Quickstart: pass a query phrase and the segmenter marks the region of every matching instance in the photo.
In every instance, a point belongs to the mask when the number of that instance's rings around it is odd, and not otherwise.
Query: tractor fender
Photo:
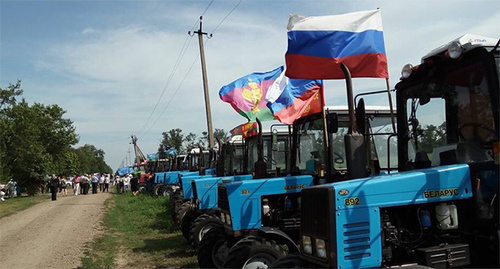
[[[280,244],[284,244],[288,245],[289,253],[297,253],[299,252],[299,248],[293,240],[284,232],[276,228],[266,227],[260,227],[258,230],[258,235],[263,237],[265,238],[269,238],[275,241]]]

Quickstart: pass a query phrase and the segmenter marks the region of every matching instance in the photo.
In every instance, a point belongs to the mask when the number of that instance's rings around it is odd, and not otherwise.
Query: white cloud
[[[132,9],[125,13],[111,13],[103,19],[103,25],[82,24],[70,39],[52,41],[35,63],[37,70],[53,77],[44,84],[24,84],[25,88],[33,87],[40,90],[34,96],[49,103],[57,103],[68,111],[67,116],[73,120],[81,139],[81,144],[89,143],[105,150],[108,163],[114,168],[118,166],[129,148],[128,137],[133,133],[139,136],[139,144],[145,153],[154,152],[157,148],[162,132],[174,128],[181,128],[185,132],[201,133],[206,127],[204,103],[197,37],[188,37],[187,32],[207,3],[203,2],[203,8],[170,1],[164,3],[147,1],[139,10]],[[304,2],[272,1],[268,3],[276,9],[268,11],[252,2],[246,1],[220,26],[205,46],[212,113],[215,128],[229,129],[246,120],[234,112],[229,104],[221,102],[217,94],[220,87],[248,73],[273,69],[284,62],[284,55],[287,46],[286,29],[288,14],[321,15],[372,9],[379,6],[382,11],[385,38],[392,86],[398,81],[400,67],[409,62],[418,64],[422,55],[445,42],[467,32],[489,36],[498,34],[499,11],[497,1],[445,1],[438,3],[429,1],[412,3],[407,1],[336,2],[334,6],[331,1]],[[233,1],[215,2],[204,18],[204,30],[210,33],[237,2]],[[186,40],[191,43],[174,77],[146,128],[157,122],[145,136],[140,128],[144,126],[165,85]],[[327,104],[346,104],[344,81],[328,81],[326,85]],[[385,81],[364,79],[354,81],[355,92],[373,89],[384,89]],[[194,60],[193,68],[181,86],[180,85]],[[163,115],[159,117],[169,101],[169,105]],[[260,6],[268,1],[258,1]]]

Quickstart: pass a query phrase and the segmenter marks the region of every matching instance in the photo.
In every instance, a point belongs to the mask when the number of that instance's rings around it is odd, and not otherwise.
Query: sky
[[[66,111],[65,117],[72,120],[80,139],[76,146],[91,144],[105,151],[105,160],[114,170],[124,164],[132,148],[130,137],[134,133],[138,138],[138,145],[145,154],[156,152],[164,131],[176,128],[182,129],[184,134],[194,133],[199,135],[207,129],[198,41],[197,37],[188,35],[188,31],[196,31],[199,27],[199,17],[203,14],[203,31],[213,35],[210,39],[204,38],[209,94],[214,128],[228,130],[246,121],[227,104],[221,101],[218,94],[220,88],[238,78],[254,72],[270,71],[283,64],[287,46],[287,24],[290,13],[308,16],[332,15],[380,8],[382,18],[391,89],[399,80],[401,68],[408,63],[419,64],[421,57],[433,49],[467,33],[496,38],[500,38],[500,0],[385,1],[226,0],[102,1],[0,1],[0,87],[4,88],[18,80],[22,80],[23,96],[30,103],[56,104]],[[345,81],[325,81],[325,97],[327,105],[346,105]],[[354,93],[386,89],[386,80],[360,78],[353,81]],[[387,98],[379,97],[366,100],[367,105],[387,105]]]

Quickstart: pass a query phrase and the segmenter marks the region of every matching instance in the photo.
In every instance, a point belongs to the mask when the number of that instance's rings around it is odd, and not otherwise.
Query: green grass
[[[86,247],[85,255],[82,259],[83,268],[166,268],[170,267],[181,268],[192,268],[198,266],[196,257],[190,246],[178,230],[176,225],[171,219],[168,204],[168,197],[154,197],[147,195],[139,195],[135,197],[128,193],[121,195],[115,195],[106,202],[108,211],[103,221],[104,227],[104,233]]]
[[[50,199],[50,195],[44,194],[40,194],[35,196],[24,196],[12,198],[6,198],[4,202],[0,201],[0,218],[2,218],[13,214],[19,211],[23,210],[36,204]]]

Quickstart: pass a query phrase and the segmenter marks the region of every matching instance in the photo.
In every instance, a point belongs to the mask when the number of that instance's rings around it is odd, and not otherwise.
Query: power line
[[[191,41],[191,40],[188,35],[185,40],[183,46],[174,66],[170,75],[169,76],[160,96],[159,97],[154,107],[145,123],[141,129],[142,130],[146,128],[150,121],[152,116],[154,113],[169,86],[171,81],[179,66],[181,61],[183,58]],[[204,11],[203,10],[202,16],[208,11],[212,4],[213,4],[214,0],[212,0],[207,6]],[[197,25],[199,21],[199,18],[194,24],[191,29],[190,31],[193,31]],[[149,128],[146,132],[139,136],[143,136],[147,134],[150,129],[155,125],[153,123],[153,126]],[[189,38],[189,43],[188,41]],[[187,42],[187,47],[186,45]]]
[[[155,126],[158,121],[162,116],[168,107],[178,91],[191,71],[193,67],[199,56],[193,61],[193,62],[190,67],[180,84],[160,114],[151,126],[142,136],[144,136]],[[212,33],[216,31],[224,22],[238,7],[243,1],[244,0],[240,0],[221,21],[214,29]],[[206,13],[214,1],[215,0],[212,0],[202,14],[202,16]],[[198,19],[197,22],[192,26],[191,31],[195,28],[199,21]],[[153,111],[155,110],[158,104],[157,102]],[[205,45],[208,41],[208,39],[205,43]],[[151,113],[150,117],[153,114]],[[160,96],[163,96],[163,92],[162,95]],[[169,80],[170,82],[170,77]],[[149,123],[149,118],[148,121]]]
[[[214,29],[213,31],[212,29],[212,33],[214,33],[220,26],[232,13],[244,0],[240,0],[236,5],[223,19]]]

